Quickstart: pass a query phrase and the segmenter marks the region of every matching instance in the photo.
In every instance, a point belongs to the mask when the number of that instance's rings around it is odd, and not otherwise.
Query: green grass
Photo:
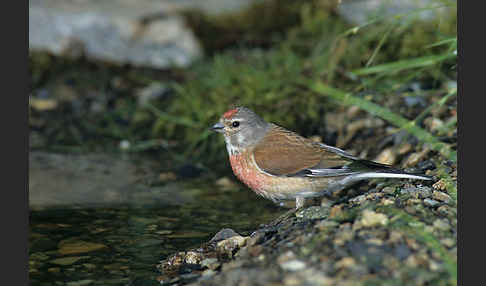
[[[433,91],[447,99],[454,96],[443,84],[448,81],[455,81],[455,50],[457,46],[454,11],[435,22],[422,22],[414,17],[414,13],[374,19],[364,25],[356,27],[349,26],[329,11],[316,8],[315,3],[311,1],[299,6],[298,20],[288,27],[285,33],[279,32],[277,37],[282,40],[272,42],[271,47],[250,49],[245,47],[219,52],[186,72],[186,80],[173,86],[176,93],[170,102],[149,107],[150,111],[157,115],[157,120],[152,126],[152,136],[156,138],[168,138],[182,142],[183,154],[211,164],[225,159],[223,140],[216,135],[207,134],[207,129],[227,109],[236,105],[247,105],[268,120],[297,131],[305,136],[321,134],[325,125],[324,114],[340,105],[356,105],[374,115],[379,116],[401,129],[405,130],[450,160],[455,161],[456,155],[452,147],[442,142],[434,135],[424,129],[420,124],[426,112],[418,118],[406,118],[383,105],[387,97],[392,97],[412,82],[431,82],[436,86]],[[377,99],[368,100],[355,95],[362,92],[379,95]],[[437,9],[437,5],[423,9]],[[448,128],[456,128],[453,122]]]

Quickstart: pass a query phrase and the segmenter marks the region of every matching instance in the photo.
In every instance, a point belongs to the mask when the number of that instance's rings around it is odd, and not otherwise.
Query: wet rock
[[[74,254],[84,253],[98,250],[102,249],[107,248],[107,246],[103,244],[89,242],[83,241],[74,241],[69,240],[65,241],[61,241],[59,244],[59,248],[58,252],[63,255]]]
[[[194,251],[188,251],[185,255],[184,262],[188,264],[200,264],[204,257],[202,254]]]
[[[319,219],[326,218],[329,214],[329,209],[327,208],[320,207],[316,206],[312,206],[310,207],[297,212],[295,215],[300,218],[309,219]]]
[[[126,63],[141,67],[162,68],[168,68],[173,66],[186,67],[202,55],[201,47],[191,31],[187,29],[182,18],[175,13],[173,4],[168,1],[141,1],[136,3],[129,1],[117,1],[110,4],[93,0],[77,1],[47,0],[49,1],[29,1],[29,50],[47,51],[57,55],[65,55],[73,57],[85,56],[91,59],[95,59],[118,63]]]
[[[225,229],[222,229],[213,236],[209,242],[212,243],[212,242],[216,242],[230,238],[234,236],[240,236],[238,233],[233,230],[228,228],[223,228]]]
[[[56,109],[58,107],[58,103],[56,100],[52,99],[42,99],[31,97],[29,97],[29,106],[34,109],[40,111],[48,111]]]
[[[51,267],[47,269],[48,272],[53,273],[58,273],[60,272],[60,268],[58,267]]]
[[[388,219],[386,215],[379,213],[377,213],[371,210],[365,210],[364,209],[362,218],[360,222],[365,227],[371,227],[379,225],[385,225],[388,223]]]
[[[87,259],[91,257],[89,256],[72,256],[74,257],[69,257],[59,258],[49,261],[49,263],[65,266],[73,264],[81,260]]]
[[[216,249],[219,253],[224,254],[231,258],[236,251],[245,245],[248,238],[249,237],[244,237],[237,235],[239,236],[233,236],[227,239],[220,241],[216,244]]]
[[[35,252],[37,253],[33,253],[29,255],[29,257],[30,261],[34,260],[38,260],[41,261],[49,259],[50,257],[44,253],[40,252]]]

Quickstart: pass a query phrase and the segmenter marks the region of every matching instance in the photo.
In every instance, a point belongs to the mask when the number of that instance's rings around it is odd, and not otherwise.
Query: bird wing
[[[355,173],[355,171],[350,169],[348,165],[358,159],[342,150],[320,143],[310,140],[276,125],[272,125],[271,129],[257,145],[253,150],[254,158],[257,165],[264,171],[273,175],[282,176],[316,176],[320,177],[345,175]]]

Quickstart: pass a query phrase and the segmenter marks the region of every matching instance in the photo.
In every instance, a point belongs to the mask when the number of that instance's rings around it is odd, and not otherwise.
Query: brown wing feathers
[[[309,139],[302,137],[297,134],[275,125],[273,125],[271,130],[267,134],[257,145],[253,151],[255,161],[262,170],[274,175],[292,175],[310,169],[334,168],[346,165],[351,159],[342,156],[334,152],[327,150],[321,145]]]

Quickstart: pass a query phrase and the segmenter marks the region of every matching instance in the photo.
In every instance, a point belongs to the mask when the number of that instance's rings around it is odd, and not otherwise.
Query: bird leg
[[[267,226],[275,226],[279,224],[285,220],[288,219],[293,216],[296,212],[302,208],[303,208],[305,202],[305,198],[301,197],[297,197],[296,200],[295,208],[293,208],[283,214],[276,219]]]

